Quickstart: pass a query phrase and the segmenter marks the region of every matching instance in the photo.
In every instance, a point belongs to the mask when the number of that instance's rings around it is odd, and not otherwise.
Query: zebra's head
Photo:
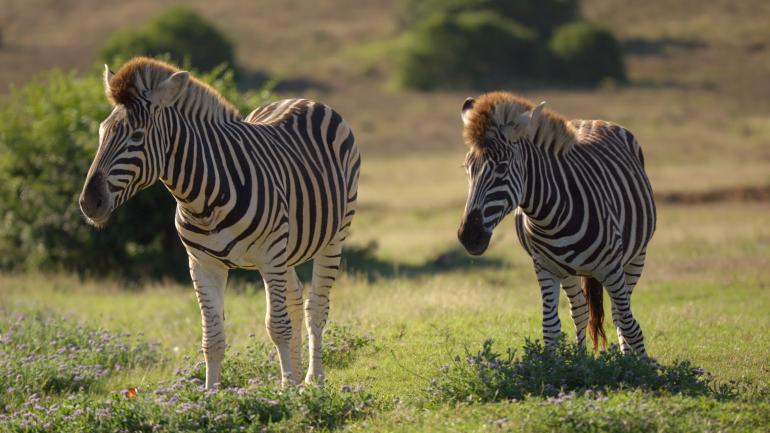
[[[486,251],[493,231],[503,218],[521,203],[523,194],[524,167],[521,152],[522,143],[531,137],[530,122],[542,113],[544,102],[537,106],[503,103],[497,93],[481,96],[478,102],[472,98],[467,98],[462,107],[462,117],[464,124],[464,137],[471,150],[466,155],[464,166],[469,177],[469,192],[462,220],[458,232],[458,238],[469,253],[473,255],[480,255]]]
[[[113,111],[101,124],[99,130],[99,146],[86,178],[79,200],[80,207],[88,222],[96,226],[104,226],[113,211],[139,191],[150,186],[159,178],[164,167],[169,138],[163,126],[164,110],[177,100],[188,84],[190,74],[185,71],[169,71],[166,77],[155,79],[142,74],[142,67],[128,63],[115,75],[105,64],[104,81],[105,91],[113,106]]]

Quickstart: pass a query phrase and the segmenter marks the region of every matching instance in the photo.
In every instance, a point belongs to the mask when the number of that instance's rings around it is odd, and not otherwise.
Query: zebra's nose
[[[95,222],[101,222],[108,216],[109,212],[104,182],[103,177],[100,173],[96,172],[88,179],[79,198],[79,205],[82,212],[86,217]]]
[[[491,236],[483,227],[483,219],[481,209],[472,209],[467,215],[461,224],[458,230],[458,239],[468,252],[473,255],[480,255],[487,249]]]

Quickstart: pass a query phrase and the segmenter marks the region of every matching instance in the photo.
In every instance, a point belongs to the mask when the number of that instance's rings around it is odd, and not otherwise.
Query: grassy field
[[[333,392],[345,387],[363,387],[375,398],[367,415],[355,416],[344,428],[356,431],[485,431],[492,428],[507,431],[765,431],[770,420],[770,403],[767,385],[770,379],[770,294],[767,283],[770,266],[770,203],[728,203],[704,206],[660,205],[659,229],[651,246],[645,275],[634,297],[635,311],[648,339],[648,350],[664,366],[683,359],[711,374],[712,390],[721,385],[736,389],[729,398],[712,393],[690,395],[632,387],[595,396],[543,397],[533,396],[521,402],[499,401],[456,404],[432,399],[431,380],[442,379],[442,366],[454,364],[453,356],[480,350],[483,341],[492,337],[497,353],[509,347],[520,350],[526,338],[534,339],[540,336],[539,294],[529,260],[517,245],[511,221],[498,228],[489,255],[472,261],[458,252],[455,235],[464,197],[464,178],[453,157],[442,156],[431,159],[379,159],[368,161],[361,185],[361,211],[351,243],[359,247],[376,240],[378,247],[364,274],[359,268],[344,276],[334,289],[330,320],[340,336],[331,345],[340,348],[347,362],[330,364],[327,389]],[[199,360],[199,312],[190,286],[167,283],[127,291],[113,281],[80,281],[68,276],[42,277],[27,276],[2,276],[3,307],[10,312],[48,311],[116,333],[127,332],[158,344],[158,360],[108,374],[82,394],[92,402],[132,387],[154,396],[161,383],[174,377],[174,370]],[[233,283],[226,298],[229,356],[241,360],[251,344],[268,341],[263,325],[264,297],[256,273],[253,279]],[[566,299],[561,300],[561,319],[568,338],[573,336]],[[298,425],[280,423],[272,428],[293,429]],[[447,169],[428,171],[411,170],[416,166]],[[52,401],[64,400],[69,393],[53,394]],[[412,177],[391,175],[408,169]],[[246,362],[259,363],[259,356]]]
[[[370,252],[351,266],[333,289],[326,389],[279,390],[264,328],[265,298],[257,273],[231,282],[226,299],[228,359],[224,374],[228,390],[212,397],[196,389],[200,371],[200,314],[191,285],[164,281],[137,287],[110,280],[84,280],[61,274],[0,275],[0,431],[46,431],[67,426],[71,431],[150,431],[155,423],[174,431],[226,431],[248,426],[247,431],[340,429],[359,432],[566,431],[757,431],[770,431],[770,201],[748,201],[728,191],[770,185],[770,59],[768,2],[624,2],[585,0],[585,15],[614,29],[627,49],[630,84],[592,89],[524,89],[524,93],[571,117],[610,119],[628,126],[642,143],[652,184],[660,196],[727,190],[723,200],[700,205],[659,201],[658,230],[650,246],[646,271],[634,296],[634,311],[647,336],[649,352],[666,368],[655,373],[626,359],[578,360],[609,375],[615,385],[590,393],[566,373],[552,372],[527,399],[473,398],[477,391],[510,387],[513,379],[485,383],[473,374],[497,374],[467,365],[466,351],[475,355],[491,337],[495,352],[517,349],[516,369],[559,363],[539,352],[523,360],[525,340],[541,337],[540,296],[530,260],[519,247],[511,220],[498,227],[487,255],[473,260],[461,252],[456,236],[466,192],[459,114],[460,101],[481,89],[420,93],[387,89],[389,63],[361,53],[361,47],[396,36],[392,1],[329,1],[189,2],[237,40],[238,59],[249,72],[263,71],[302,84],[285,92],[321,99],[337,108],[353,126],[363,154],[359,209],[350,245]],[[0,84],[22,83],[36,71],[52,67],[89,69],[104,38],[117,27],[135,25],[174,2],[20,1],[0,0]],[[569,341],[574,335],[564,295],[559,314]],[[463,392],[474,401],[457,402],[448,396],[447,387]],[[617,378],[624,369],[642,380]]]

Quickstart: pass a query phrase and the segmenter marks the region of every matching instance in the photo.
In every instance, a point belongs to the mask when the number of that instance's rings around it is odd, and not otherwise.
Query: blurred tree
[[[401,0],[398,10],[398,25],[405,33],[400,41],[396,67],[396,83],[401,86],[427,90],[439,87],[463,87],[486,88],[507,86],[516,81],[544,81],[555,79],[584,84],[593,84],[606,77],[622,79],[622,55],[616,42],[610,33],[580,20],[578,0]],[[569,44],[556,35],[563,27],[568,34],[581,38],[580,47]]]
[[[233,47],[229,40],[212,24],[190,9],[179,7],[168,10],[149,21],[146,25],[135,30],[131,29],[121,30],[113,34],[104,45],[101,56],[106,63],[111,63],[116,59],[124,61],[138,55],[155,56],[166,54],[176,63],[187,62],[198,70],[208,71],[221,64],[225,64],[231,68],[236,66]]]
[[[434,14],[453,14],[465,11],[489,11],[497,13],[503,18],[515,21],[522,25],[533,29],[545,37],[549,36],[555,28],[565,23],[579,19],[579,0],[401,0],[399,4],[397,19],[399,26],[402,30],[410,30]]]
[[[588,84],[596,84],[603,79],[609,78],[625,82],[625,73],[621,48],[614,36],[606,29],[587,22],[575,22],[563,26],[557,29],[549,43],[549,47],[552,54],[551,75],[569,82]]]
[[[101,75],[95,72],[82,77],[54,70],[44,74],[18,89],[14,89],[0,109],[0,269],[21,270],[39,269],[54,270],[70,270],[89,275],[113,274],[133,279],[166,276],[187,278],[187,260],[173,224],[175,202],[160,182],[139,194],[115,212],[108,226],[100,231],[87,225],[79,210],[77,199],[98,143],[98,125],[110,113],[110,107],[104,96]],[[220,67],[206,74],[196,76],[211,84],[243,112],[248,112],[272,96],[266,90],[244,94],[237,93],[231,70]]]
[[[397,80],[403,86],[427,90],[440,86],[482,87],[487,83],[499,82],[514,76],[525,76],[533,72],[537,55],[536,34],[529,29],[490,11],[465,11],[454,14],[434,14],[416,26],[404,41],[404,48],[400,57]]]

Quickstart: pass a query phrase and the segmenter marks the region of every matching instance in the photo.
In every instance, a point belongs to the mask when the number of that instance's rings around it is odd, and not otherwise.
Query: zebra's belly
[[[591,276],[605,272],[609,269],[619,265],[624,266],[643,251],[649,239],[631,246],[618,235],[606,232],[601,232],[601,240],[591,236],[580,239],[574,243],[565,243],[564,239],[539,237],[527,229],[527,217],[518,208],[515,215],[517,233],[520,243],[525,250],[540,266],[561,277],[570,275],[585,276]]]
[[[311,237],[312,233],[307,233],[302,237],[288,233],[284,235],[273,233],[263,239],[251,238],[246,238],[234,241],[234,237],[220,232],[219,236],[211,236],[207,243],[209,246],[208,255],[231,268],[250,269],[258,270],[284,263],[288,266],[296,266],[311,260],[333,240],[333,236],[328,236]],[[275,239],[286,239],[285,246],[285,256],[280,252],[284,247],[275,244]],[[301,241],[308,238],[312,239],[310,243]]]
[[[240,238],[242,233],[235,230],[208,235],[205,239],[201,239],[201,244],[206,245],[209,255],[219,260],[230,268],[255,269],[261,269],[278,264],[284,263],[288,266],[295,266],[311,260],[321,251],[333,241],[338,234],[338,229],[324,231],[320,230],[321,224],[312,221],[304,228],[290,220],[288,227],[284,226],[280,229],[267,233],[256,233],[251,236]]]
[[[217,230],[218,222],[185,226],[177,225],[180,236],[188,251],[195,252],[197,256],[204,255],[219,261],[229,268],[262,269],[272,266],[295,266],[312,259],[327,246],[339,237],[347,204],[340,200],[309,200],[299,201],[290,197],[291,208],[273,213],[268,218],[252,213],[224,229]]]

